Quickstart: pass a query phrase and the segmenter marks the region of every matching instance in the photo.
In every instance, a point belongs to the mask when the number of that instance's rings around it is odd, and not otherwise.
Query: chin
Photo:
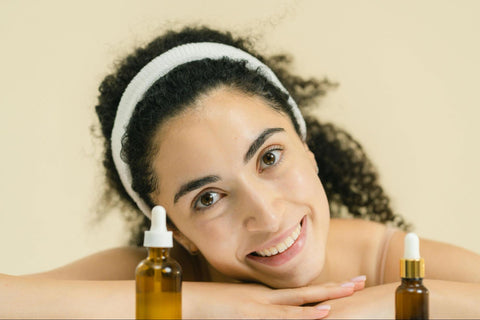
[[[320,275],[323,268],[324,262],[322,258],[322,261],[312,261],[303,265],[306,267],[299,267],[295,268],[292,272],[282,274],[277,277],[273,277],[271,276],[263,278],[261,282],[271,287],[280,289],[285,288],[294,288],[306,286],[312,284]],[[309,266],[316,266],[316,268],[308,267]]]
[[[264,279],[263,283],[268,286],[274,288],[280,289],[289,288],[294,288],[307,286],[314,282],[318,275],[306,274],[302,274],[294,277],[287,276],[283,278],[279,279]]]

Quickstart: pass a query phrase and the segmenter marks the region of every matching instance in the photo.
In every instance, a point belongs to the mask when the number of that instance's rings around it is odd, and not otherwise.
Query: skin
[[[316,319],[327,317],[336,318],[394,318],[394,292],[399,283],[398,261],[403,254],[404,232],[396,231],[385,246],[386,225],[355,219],[329,219],[328,207],[322,186],[316,175],[316,165],[311,153],[295,132],[288,117],[272,109],[263,100],[223,88],[206,95],[187,111],[159,129],[156,142],[158,152],[154,158],[154,168],[159,180],[158,191],[151,195],[155,201],[165,206],[179,231],[175,238],[185,247],[194,251],[197,247],[214,268],[228,277],[259,283],[229,283],[184,281],[182,289],[182,310],[184,318],[293,318]],[[35,275],[17,276],[0,275],[0,299],[5,307],[0,309],[0,318],[134,318],[134,269],[146,254],[145,248],[123,248],[100,252],[57,269]],[[426,286],[430,291],[430,318],[479,318],[478,297],[480,293],[480,255],[445,243],[420,239],[421,256],[426,260]],[[302,219],[306,230],[302,244],[289,259],[273,265],[249,259],[249,253],[269,246],[294,228]],[[180,187],[189,180],[216,174],[220,179],[184,194],[175,204],[175,195]],[[266,128],[281,128],[264,141],[248,162],[244,161],[246,151]],[[205,191],[215,192],[210,199],[216,201],[210,209],[197,211],[192,206]],[[185,276],[189,277],[189,261],[177,251],[181,246],[175,246],[171,253],[185,268]],[[385,273],[380,272],[380,252],[385,252]],[[350,279],[359,274],[367,275],[367,279]],[[213,281],[226,279],[212,276]]]
[[[171,219],[187,241],[190,248],[194,244],[213,267],[224,275],[245,281],[261,282],[276,288],[296,287],[314,283],[321,273],[325,262],[325,252],[329,226],[329,207],[323,187],[317,176],[317,167],[313,155],[297,134],[288,116],[275,110],[259,97],[246,95],[229,88],[219,88],[204,96],[186,112],[170,121],[159,129],[156,140],[157,155],[154,160],[154,170],[159,180],[157,191],[153,195],[154,201],[165,207]],[[283,258],[252,258],[250,253],[274,246],[285,239],[302,221],[303,225],[301,236]],[[218,180],[206,184],[181,196],[175,202],[175,196],[183,184],[206,176],[217,176]],[[264,141],[246,162],[245,155],[254,141],[267,129],[277,129]]]

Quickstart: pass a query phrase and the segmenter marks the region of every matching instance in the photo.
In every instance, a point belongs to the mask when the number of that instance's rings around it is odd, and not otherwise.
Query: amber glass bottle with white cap
[[[166,213],[164,207],[157,206],[152,209],[151,226],[150,230],[145,232],[144,241],[144,246],[148,248],[148,257],[137,266],[135,274],[136,284],[136,319],[181,319],[182,315],[181,312],[182,308],[181,301],[182,270],[179,264],[173,259],[169,255],[170,250],[173,246],[172,232],[168,231],[166,227]]]
[[[425,272],[425,264],[423,258],[420,257],[419,248],[419,240],[417,235],[413,233],[408,233],[405,238],[404,257],[400,262],[401,284],[396,290],[395,301],[395,319],[428,319],[429,315],[429,291],[423,284],[423,280]]]

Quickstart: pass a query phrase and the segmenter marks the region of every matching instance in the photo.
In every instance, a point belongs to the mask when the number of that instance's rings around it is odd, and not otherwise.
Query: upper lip
[[[255,250],[250,252],[251,253],[260,251],[271,248],[271,247],[275,246],[280,243],[288,237],[297,227],[301,220],[298,222],[293,226],[289,228],[274,238],[265,243],[259,248]]]

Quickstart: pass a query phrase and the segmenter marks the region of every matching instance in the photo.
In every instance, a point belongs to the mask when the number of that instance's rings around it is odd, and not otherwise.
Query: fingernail
[[[353,282],[357,282],[366,281],[366,277],[365,275],[361,275],[356,277],[355,277],[350,280],[351,281]]]
[[[330,310],[331,308],[331,306],[329,305],[322,305],[324,304],[314,307],[318,310]]]
[[[346,282],[342,284],[341,283],[341,287],[353,287],[356,285],[352,282]]]

